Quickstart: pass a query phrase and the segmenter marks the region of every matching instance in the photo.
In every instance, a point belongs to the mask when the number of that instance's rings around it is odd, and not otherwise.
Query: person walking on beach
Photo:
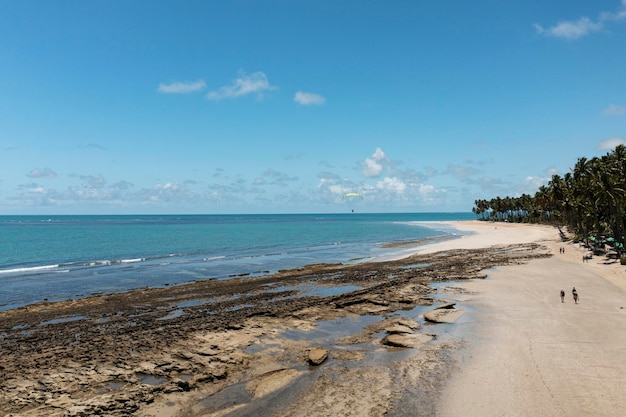
[[[561,301],[563,304],[564,302],[565,293],[563,289],[562,289],[560,293]]]
[[[572,294],[573,294],[573,298],[576,304],[578,303],[578,297],[579,299],[577,291],[575,287],[573,287]]]

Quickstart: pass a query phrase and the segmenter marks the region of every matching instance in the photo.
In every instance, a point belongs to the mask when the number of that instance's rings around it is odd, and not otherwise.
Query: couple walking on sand
[[[578,295],[577,291],[575,287],[573,287],[572,292],[573,298],[575,303],[577,304],[578,302]],[[560,293],[561,298],[561,302],[564,303],[565,292],[564,292],[563,288]]]

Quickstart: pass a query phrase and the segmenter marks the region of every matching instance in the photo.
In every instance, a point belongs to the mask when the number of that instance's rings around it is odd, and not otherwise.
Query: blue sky
[[[603,156],[626,138],[626,0],[492,1],[155,1],[63,1],[0,1],[0,214],[282,213],[383,212],[470,211],[475,199],[534,192],[553,175],[567,173],[579,157]],[[362,193],[363,200],[343,201],[346,192]]]

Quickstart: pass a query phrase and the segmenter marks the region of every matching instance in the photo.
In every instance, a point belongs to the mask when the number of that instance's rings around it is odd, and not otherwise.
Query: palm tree
[[[561,226],[566,225],[574,233],[587,239],[592,232],[598,235],[610,234],[620,245],[615,246],[623,248],[626,243],[624,237],[626,230],[626,146],[620,145],[606,155],[589,159],[584,157],[579,158],[574,168],[563,176],[553,175],[547,186],[540,186],[534,196],[524,194],[519,197],[495,197],[489,200],[482,199],[474,201],[475,207],[472,211],[483,219],[490,219],[498,221],[523,221],[547,223]]]

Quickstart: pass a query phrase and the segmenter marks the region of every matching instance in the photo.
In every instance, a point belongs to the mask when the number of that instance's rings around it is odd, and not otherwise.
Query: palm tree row
[[[496,198],[489,200],[476,200],[472,210],[480,219],[500,221],[544,223],[567,227],[580,238],[587,238],[591,235],[611,237],[617,243],[616,247],[623,248],[626,225],[626,146],[620,145],[603,157],[579,158],[574,168],[563,176],[553,175],[548,184],[540,187],[534,196],[526,195],[515,197]]]

